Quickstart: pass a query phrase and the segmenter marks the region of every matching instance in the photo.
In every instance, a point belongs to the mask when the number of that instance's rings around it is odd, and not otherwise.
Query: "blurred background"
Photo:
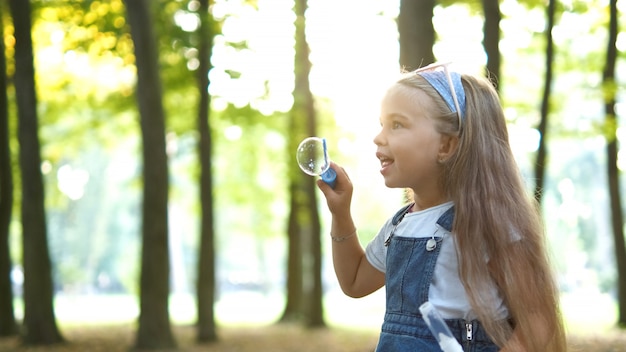
[[[205,23],[200,1],[149,1],[151,16],[143,22],[155,38],[162,97],[150,104],[161,105],[164,118],[163,148],[168,166],[166,253],[169,320],[175,323],[192,323],[198,319],[197,287],[202,227],[198,116],[198,75],[209,79],[210,111],[205,115],[210,124],[212,180],[212,234],[214,270],[213,318],[218,326],[271,324],[290,315],[289,271],[295,198],[312,198],[314,203],[300,203],[300,237],[300,265],[297,278],[302,315],[307,315],[312,287],[320,287],[322,304],[318,323],[378,330],[384,311],[384,294],[380,291],[360,301],[344,297],[336,283],[330,258],[329,215],[322,198],[311,185],[314,179],[297,170],[294,143],[313,133],[328,139],[330,158],[345,167],[354,183],[353,214],[364,246],[403,203],[403,191],[385,189],[372,140],[379,129],[378,114],[381,96],[398,75],[401,65],[398,21],[402,2],[381,0],[308,0],[304,17],[297,16],[298,5],[286,0],[211,0]],[[136,91],[139,62],[124,1],[100,1],[30,0],[31,31],[41,176],[45,192],[45,224],[55,319],[64,324],[134,322],[141,314],[142,240],[146,241],[145,224],[155,219],[144,216],[146,154],[152,152],[142,135]],[[605,71],[610,37],[608,1],[560,1],[555,5],[552,24],[548,15],[553,2],[499,0],[499,69],[497,84],[509,123],[510,141],[531,193],[536,190],[538,149],[547,150],[541,202],[549,242],[562,293],[564,314],[569,331],[607,331],[618,324],[618,275],[607,164],[616,163],[620,181],[625,161],[620,151],[614,161],[607,155],[607,141],[624,141],[624,91],[626,36],[618,30],[615,42],[614,124],[607,124]],[[19,164],[18,105],[16,40],[19,29],[15,12],[1,3],[8,87],[8,142],[15,194],[7,236],[14,315],[18,323],[25,318],[23,249],[26,241],[21,198],[25,189]],[[432,27],[435,33],[431,61],[451,61],[457,71],[483,75],[489,60],[484,45],[486,17],[482,1],[462,1],[432,1]],[[298,84],[306,81],[315,112],[315,130],[304,128],[298,110]],[[200,24],[209,23],[211,42],[209,67],[203,73]],[[304,31],[310,66],[299,67],[297,27]],[[547,81],[550,88],[546,114],[542,112]],[[319,243],[319,260],[307,250]],[[307,185],[304,195],[294,192],[294,185]],[[543,117],[549,117],[543,134],[538,130]],[[553,56],[546,61],[547,45],[553,45]],[[313,216],[303,204],[316,204]],[[621,14],[626,11],[623,1],[616,7]],[[431,63],[426,55],[421,66]]]

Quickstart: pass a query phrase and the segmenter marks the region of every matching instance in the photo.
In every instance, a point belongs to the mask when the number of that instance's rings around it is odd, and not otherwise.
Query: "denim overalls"
[[[434,237],[436,244],[433,249],[433,238],[412,238],[393,236],[393,230],[387,242],[388,247],[386,258],[386,312],[376,352],[441,351],[440,347],[423,319],[419,310],[420,305],[428,300],[429,289],[438,256],[440,252],[442,237]],[[497,346],[491,342],[485,331],[477,320],[467,321],[459,319],[445,321],[465,352],[490,352],[500,350]],[[450,231],[454,216],[454,207],[452,207],[437,220],[438,225]],[[411,204],[397,213],[392,220],[392,224],[396,226],[410,209]]]

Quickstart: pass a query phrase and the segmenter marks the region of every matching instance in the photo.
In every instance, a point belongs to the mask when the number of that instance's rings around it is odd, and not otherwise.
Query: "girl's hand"
[[[318,187],[325,196],[329,210],[335,216],[350,216],[350,208],[353,189],[353,186],[344,168],[331,161],[330,167],[335,171],[337,175],[335,187],[334,189],[320,179],[317,182]]]

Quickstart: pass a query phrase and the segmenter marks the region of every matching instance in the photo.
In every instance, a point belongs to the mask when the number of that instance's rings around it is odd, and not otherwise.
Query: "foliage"
[[[50,223],[50,243],[55,263],[54,270],[57,289],[78,293],[94,290],[109,292],[136,291],[136,254],[138,250],[139,174],[138,119],[133,111],[135,102],[132,93],[135,73],[133,48],[125,19],[122,1],[111,2],[89,1],[67,2],[35,2],[33,37],[35,45],[38,91],[42,124],[41,134],[43,149],[48,215]],[[229,104],[225,110],[218,112],[214,129],[218,144],[224,143],[226,154],[217,158],[221,170],[231,170],[219,173],[217,195],[237,207],[245,207],[256,222],[240,229],[245,233],[261,232],[276,235],[281,232],[277,221],[270,221],[280,210],[280,174],[283,163],[277,163],[284,128],[280,114],[267,116],[245,105],[239,108]],[[180,148],[171,155],[172,161],[184,165],[172,171],[174,176],[183,183],[198,172],[196,165],[189,160],[196,150],[188,144],[194,140],[196,94],[194,57],[197,53],[193,39],[193,27],[185,27],[196,15],[192,3],[162,1],[154,5],[162,7],[158,24],[165,106],[169,117],[168,122],[173,149],[177,139]],[[197,206],[185,198],[184,193],[194,192],[194,187],[173,185],[172,191],[193,215]],[[220,131],[232,131],[238,128],[245,132],[242,140],[228,140]],[[191,261],[195,244],[192,232],[186,234],[184,244]],[[236,78],[235,68],[217,66],[216,70],[227,70]],[[246,52],[246,46],[234,43],[234,49]],[[266,206],[267,199],[275,199],[276,205]],[[235,228],[248,223],[235,220]],[[194,272],[191,268],[187,280],[192,280]],[[268,140],[270,149],[265,153]]]

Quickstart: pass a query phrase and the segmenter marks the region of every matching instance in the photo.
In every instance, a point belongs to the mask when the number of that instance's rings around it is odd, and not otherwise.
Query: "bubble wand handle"
[[[422,316],[429,328],[431,332],[439,343],[439,345],[443,352],[464,352],[461,346],[458,342],[443,319],[432,305],[431,303],[427,301],[419,307]]]
[[[326,139],[322,137],[324,159],[326,170],[320,176],[322,180],[332,188],[334,188],[336,184],[336,172],[330,167],[329,163],[327,150]]]

